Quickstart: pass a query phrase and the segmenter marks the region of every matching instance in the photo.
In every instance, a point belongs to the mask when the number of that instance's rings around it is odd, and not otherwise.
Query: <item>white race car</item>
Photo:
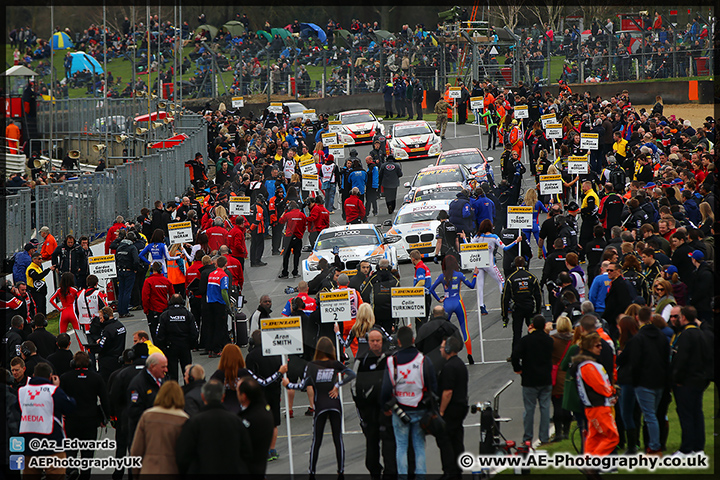
[[[381,118],[377,118],[370,110],[353,110],[339,113],[337,118],[341,123],[341,127],[338,136],[338,141],[345,145],[355,145],[371,143],[378,129],[381,135],[385,135],[385,129]]]
[[[402,237],[396,247],[399,261],[409,261],[410,252],[417,249],[426,258],[432,256],[436,245],[435,233],[440,221],[436,219],[441,210],[448,211],[451,200],[433,200],[429,201],[423,201],[406,204],[401,207],[392,223],[392,227],[385,235],[398,236]]]
[[[450,183],[433,184],[420,187],[415,190],[412,195],[409,194],[405,196],[404,201],[405,203],[426,201],[431,200],[454,200],[459,192],[463,190],[463,184],[459,182],[454,182]]]
[[[438,131],[434,130],[426,121],[408,121],[394,124],[388,137],[388,147],[392,155],[398,160],[404,160],[414,158],[436,156],[442,152],[442,145],[440,136]]]
[[[396,268],[398,263],[396,247],[391,244],[400,240],[399,236],[383,236],[375,224],[354,224],[327,228],[322,231],[317,239],[312,252],[308,258],[302,262],[302,277],[304,281],[309,281],[319,274],[318,263],[321,258],[325,258],[330,264],[334,263],[335,256],[333,250],[337,246],[340,259],[343,263],[343,271],[356,270],[360,260],[366,260],[375,266],[382,259],[389,260],[392,268]]]
[[[476,183],[488,182],[491,186],[495,186],[494,177],[494,173],[489,163],[493,161],[493,157],[486,157],[482,151],[478,147],[458,149],[442,152],[436,161],[436,165],[461,164],[466,166],[475,177]]]

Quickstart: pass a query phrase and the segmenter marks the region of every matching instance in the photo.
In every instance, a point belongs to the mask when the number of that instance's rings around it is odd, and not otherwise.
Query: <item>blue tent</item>
[[[71,75],[78,71],[82,71],[86,69],[92,73],[99,74],[103,74],[103,68],[97,60],[84,52],[76,52],[70,54],[72,58],[72,62],[70,72]]]
[[[61,50],[73,47],[73,43],[69,36],[64,32],[57,32],[53,34],[52,43],[52,48],[55,50]]]
[[[301,31],[301,37],[306,38],[312,36],[317,36],[322,43],[326,43],[327,37],[324,31],[320,27],[315,24],[311,23],[300,23]]]

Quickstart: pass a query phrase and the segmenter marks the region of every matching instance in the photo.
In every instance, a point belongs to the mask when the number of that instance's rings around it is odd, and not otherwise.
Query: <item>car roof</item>
[[[469,153],[476,153],[480,154],[481,150],[480,149],[476,147],[471,147],[473,148],[465,148],[457,149],[441,152],[440,157],[445,157],[464,154]]]
[[[418,171],[418,174],[427,172],[431,171],[446,170],[462,170],[461,166],[457,164],[443,164],[445,165],[440,165],[430,166],[422,169]]]
[[[368,113],[372,113],[371,110],[367,109],[359,109],[357,110],[353,110],[340,112],[338,115],[351,114]]]
[[[402,206],[398,212],[398,214],[405,213],[409,211],[445,209],[449,207],[451,200],[444,199],[446,200],[429,200],[417,202],[408,203]]]
[[[373,231],[373,232],[377,232],[376,228],[374,224],[353,224],[351,225],[342,225],[334,227],[329,227],[324,229],[321,233],[326,232],[330,233],[338,231],[343,231],[359,229],[369,229]]]
[[[298,102],[283,102],[283,105],[288,105],[286,106],[293,105],[299,105],[304,107],[304,105],[302,103]]]
[[[418,187],[416,193],[426,190],[436,189],[446,187],[456,187],[461,189],[464,188],[462,183],[458,182],[449,182],[445,183],[440,183],[428,185],[425,185]]]
[[[427,125],[429,127],[429,123],[423,120],[421,121],[409,121],[401,122],[394,124],[394,128],[402,127],[419,126]]]

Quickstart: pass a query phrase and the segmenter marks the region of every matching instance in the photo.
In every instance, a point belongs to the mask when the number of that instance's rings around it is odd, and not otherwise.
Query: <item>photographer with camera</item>
[[[411,440],[415,456],[415,474],[424,476],[426,472],[425,449],[425,435],[420,425],[421,420],[427,411],[426,403],[437,391],[437,379],[432,363],[426,360],[414,345],[413,331],[410,327],[404,326],[399,329],[396,338],[400,350],[388,358],[386,372],[383,378],[381,401],[385,406],[385,415],[392,416],[392,420],[396,444],[397,473],[403,478],[407,478],[408,470],[408,446]]]

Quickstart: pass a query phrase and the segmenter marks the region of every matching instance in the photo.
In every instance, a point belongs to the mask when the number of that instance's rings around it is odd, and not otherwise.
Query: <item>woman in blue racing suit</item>
[[[162,271],[163,275],[167,276],[167,269],[166,260],[179,260],[182,256],[171,256],[164,242],[164,232],[160,229],[156,229],[151,237],[151,241],[139,254],[139,259],[149,265],[155,262],[160,262],[162,266]],[[149,252],[151,259],[149,262],[147,256]]]
[[[532,216],[533,216],[532,229],[524,229],[523,232],[529,240],[531,233],[535,237],[536,243],[539,243],[539,233],[540,229],[539,222],[539,212],[548,213],[548,210],[542,202],[538,198],[537,191],[534,189],[528,189],[525,195],[522,205],[525,206],[529,206],[533,207]]]
[[[474,362],[472,356],[472,347],[465,307],[460,294],[461,283],[463,283],[469,288],[475,288],[478,272],[478,268],[474,269],[472,281],[468,281],[460,271],[457,259],[451,255],[446,255],[443,260],[443,270],[431,287],[430,292],[438,302],[442,302],[444,309],[448,315],[448,321],[454,312],[460,325],[460,330],[462,334],[468,354],[468,362],[472,365]],[[444,287],[445,295],[442,301],[435,291],[440,283]]]
[[[478,305],[482,315],[488,315],[484,300],[484,289],[485,277],[488,275],[493,278],[498,284],[499,292],[503,292],[504,280],[500,271],[496,265],[494,252],[498,248],[505,250],[511,249],[513,245],[519,241],[519,238],[509,245],[505,245],[499,237],[493,233],[494,229],[492,221],[488,219],[484,219],[480,224],[478,229],[478,233],[471,239],[471,243],[487,243],[490,256],[490,266],[479,270],[477,287]]]

